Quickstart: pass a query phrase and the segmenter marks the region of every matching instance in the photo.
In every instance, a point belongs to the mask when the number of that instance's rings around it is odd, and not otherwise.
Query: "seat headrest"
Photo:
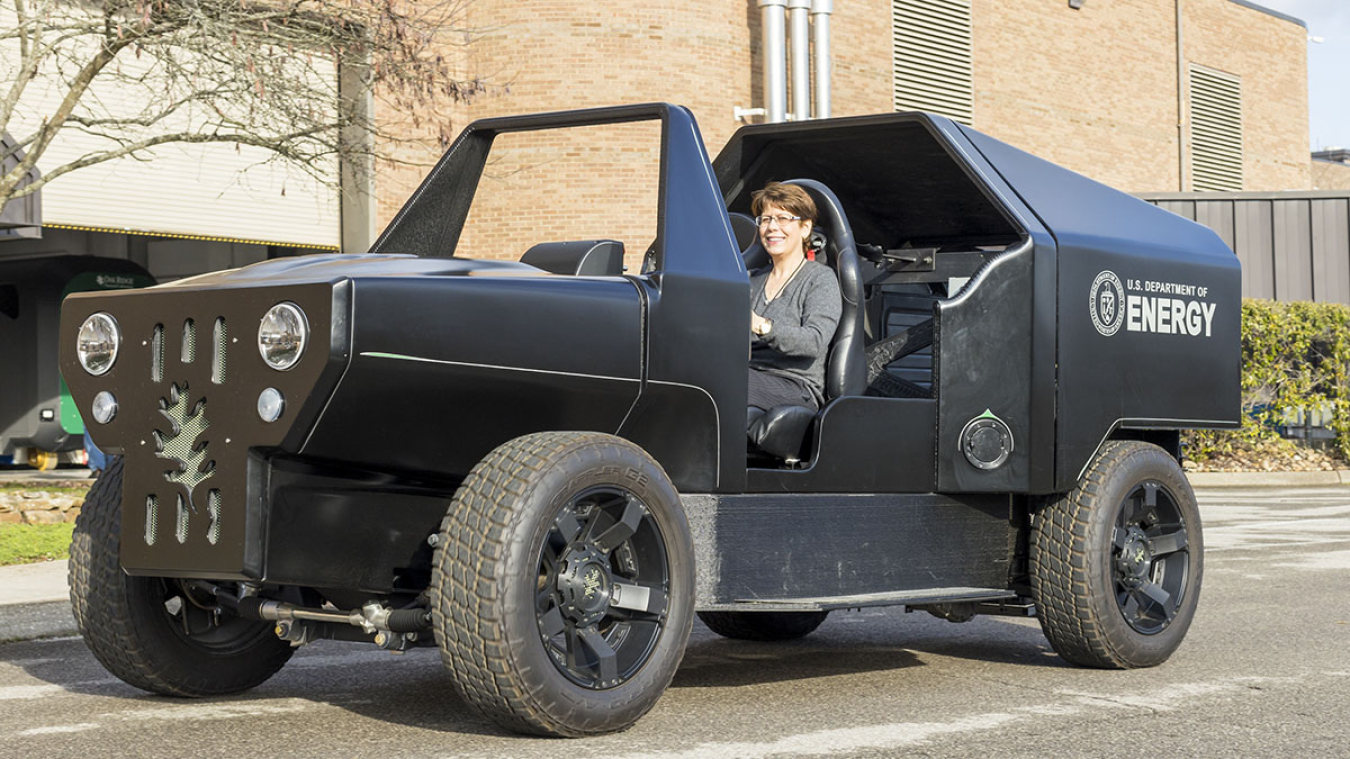
[[[548,242],[534,245],[521,257],[520,262],[556,274],[583,276],[620,276],[623,271],[624,244],[615,240],[584,240],[582,241]]]
[[[730,212],[729,215],[732,229],[739,251],[744,255],[758,240],[758,228],[753,218],[746,214],[738,212]]]

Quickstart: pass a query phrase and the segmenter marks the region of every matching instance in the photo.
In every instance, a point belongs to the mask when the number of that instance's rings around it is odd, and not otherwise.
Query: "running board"
[[[812,611],[889,606],[912,606],[945,603],[971,603],[998,602],[1018,598],[1014,591],[979,588],[954,587],[826,597],[773,599],[739,599],[729,604],[722,604],[707,608],[700,607],[700,611]]]

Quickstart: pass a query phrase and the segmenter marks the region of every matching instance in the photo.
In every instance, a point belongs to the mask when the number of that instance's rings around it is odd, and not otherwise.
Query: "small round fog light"
[[[279,390],[269,387],[262,391],[257,401],[257,410],[260,417],[264,422],[275,422],[282,415],[285,405],[284,397]]]
[[[101,391],[94,398],[92,404],[92,414],[95,420],[101,424],[106,424],[114,419],[118,411],[118,402],[111,392],[107,391]]]

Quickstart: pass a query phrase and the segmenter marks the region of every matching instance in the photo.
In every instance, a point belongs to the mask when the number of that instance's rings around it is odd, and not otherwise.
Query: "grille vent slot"
[[[157,534],[158,498],[156,495],[150,495],[146,497],[145,506],[146,510],[145,517],[145,527],[144,538],[146,545],[151,546],[155,545]]]
[[[215,545],[219,542],[221,527],[220,519],[221,513],[221,492],[217,489],[211,489],[208,494],[208,503],[207,510],[209,517],[209,525],[207,533],[207,539],[210,544]]]
[[[182,495],[178,495],[176,502],[177,508],[176,531],[175,535],[178,542],[182,544],[186,542],[188,534],[189,520],[188,508],[185,500]]]
[[[220,317],[215,320],[213,331],[213,344],[214,350],[212,368],[212,383],[218,385],[225,383],[226,369],[227,326],[224,317]]]
[[[182,363],[191,363],[195,360],[196,354],[196,329],[194,320],[188,318],[183,325],[181,352],[181,359]]]
[[[164,329],[162,324],[157,324],[154,328],[151,339],[151,371],[152,381],[158,383],[163,381],[164,377]]]

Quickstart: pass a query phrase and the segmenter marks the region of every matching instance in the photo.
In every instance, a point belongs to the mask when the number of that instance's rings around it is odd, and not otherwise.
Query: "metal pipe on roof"
[[[831,114],[831,87],[830,19],[833,9],[833,0],[811,0],[811,16],[813,55],[815,105],[814,118],[829,118]]]
[[[811,0],[788,0],[788,20],[790,28],[791,102],[791,119],[799,121],[809,120],[810,116],[810,54],[809,19]]]
[[[786,107],[785,10],[788,0],[756,0],[761,10],[764,100],[766,111],[766,121],[770,123],[786,121]]]

